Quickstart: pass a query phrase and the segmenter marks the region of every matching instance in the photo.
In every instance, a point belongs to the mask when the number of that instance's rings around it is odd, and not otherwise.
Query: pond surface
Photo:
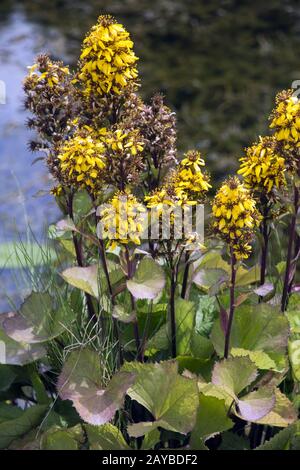
[[[209,2],[202,0],[85,0],[54,0],[50,1],[32,0],[0,0],[0,78],[6,85],[6,104],[0,104],[0,245],[25,235],[29,227],[40,240],[47,225],[59,216],[51,196],[41,194],[49,189],[51,183],[42,162],[30,165],[34,157],[26,148],[30,136],[24,124],[27,116],[22,107],[22,80],[38,52],[49,52],[53,58],[64,60],[72,65],[76,63],[82,38],[100,13],[112,13],[129,29],[135,42],[142,82],[142,95],[147,99],[154,91],[163,91],[168,102],[178,113],[179,149],[198,148],[202,150],[215,180],[219,180],[224,174],[235,170],[243,148],[267,130],[267,117],[271,109],[275,93],[280,89],[290,87],[292,81],[300,78],[300,9],[298,1],[276,0],[265,2],[257,1],[213,0]],[[13,294],[15,290],[8,270],[2,269],[0,261],[0,310],[7,307],[5,293]]]

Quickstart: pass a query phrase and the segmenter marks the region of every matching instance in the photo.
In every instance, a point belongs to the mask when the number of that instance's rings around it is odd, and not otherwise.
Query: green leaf
[[[270,293],[274,291],[274,285],[271,283],[266,283],[262,285],[255,289],[254,290],[253,292],[259,296],[261,297],[265,297],[270,294]]]
[[[35,405],[22,412],[19,416],[0,423],[0,449],[4,449],[8,447],[14,440],[21,437],[39,425],[45,416],[48,408],[42,405]]]
[[[206,359],[197,358],[189,356],[177,356],[176,359],[178,363],[180,373],[183,373],[185,371],[189,371],[194,374],[199,375],[209,382],[210,379],[214,362],[211,358],[210,360]]]
[[[151,258],[146,257],[141,260],[135,273],[132,279],[127,281],[127,287],[134,297],[138,299],[155,299],[162,291],[165,285],[165,276],[163,268],[156,262]]]
[[[177,354],[182,355],[189,354],[191,351],[191,343],[192,337],[195,327],[195,308],[194,303],[184,299],[178,298],[175,303],[176,327],[176,332]]]
[[[261,387],[261,388],[250,393],[245,396],[237,401],[238,410],[236,414],[245,420],[253,422],[264,418],[274,408],[275,402],[275,396],[272,389],[265,387]]]
[[[291,330],[291,333],[297,334],[300,333],[300,295],[298,294],[294,294],[290,297],[287,309],[286,314],[288,318]]]
[[[106,388],[102,381],[103,374],[101,369],[99,356],[95,351],[85,348],[70,353],[64,365],[57,384],[58,393],[63,400],[71,400],[77,411],[83,420],[91,424],[98,425],[104,424],[112,419],[116,411],[122,407],[127,390],[134,382],[135,378],[135,374],[126,372],[119,372],[114,375]]]
[[[191,338],[191,350],[192,356],[197,358],[204,359],[209,359],[212,355],[214,353],[214,349],[211,340],[195,332],[193,332]]]
[[[143,364],[134,362],[124,364],[123,369],[137,373],[137,378],[135,384],[128,391],[128,395],[146,408],[153,416],[157,422],[156,425],[168,430],[185,434],[193,428],[195,420],[198,403],[198,391],[196,381],[179,375],[177,362],[172,361],[152,364]]]
[[[241,398],[238,395],[255,381],[257,374],[257,370],[255,364],[247,357],[235,357],[227,359],[215,364],[212,375],[212,384],[198,384],[200,391],[207,396],[213,396],[217,398],[223,398],[226,404],[236,416],[248,421],[256,421],[266,416],[274,408],[275,402],[275,396],[272,387],[262,387],[254,391],[249,393]],[[234,401],[235,406],[231,406]]]
[[[19,408],[10,404],[4,403],[0,403],[0,424],[7,421],[15,419],[21,416],[23,412],[22,412],[21,408]]]
[[[193,339],[195,327],[195,310],[194,303],[181,298],[177,298],[175,304],[176,326],[176,332],[177,354],[180,355],[187,355],[191,354],[191,347]],[[171,335],[169,327],[169,324],[164,324],[147,343],[147,349],[146,354],[150,354],[157,351],[168,350],[171,342]],[[194,342],[194,346],[197,347],[197,341],[201,338],[195,338]]]
[[[61,273],[62,278],[71,285],[89,294],[94,297],[99,298],[99,288],[98,265],[93,265],[88,267],[72,267],[65,270]]]
[[[152,421],[146,422],[141,422],[132,424],[128,426],[127,430],[130,437],[135,437],[135,438],[146,435],[146,434],[151,433],[158,430],[157,429],[161,424],[159,420],[158,421],[150,422]]]
[[[274,408],[265,416],[257,421],[257,423],[271,426],[282,427],[286,427],[293,423],[297,420],[297,413],[289,399],[278,389],[275,389],[275,394],[276,402]]]
[[[201,269],[197,271],[193,278],[193,281],[199,288],[208,293],[212,296],[218,293],[223,285],[228,282],[229,278],[228,273],[222,269],[210,269],[204,268],[206,269]]]
[[[228,409],[224,401],[215,397],[207,396],[200,394],[199,401],[199,408],[197,412],[196,424],[191,434],[190,447],[192,449],[197,449],[201,440],[205,441],[206,439],[215,434],[229,429],[233,427],[234,423],[228,416]]]
[[[202,256],[199,261],[194,264],[196,264],[198,268],[215,269],[221,269],[229,274],[231,269],[229,264],[224,260],[223,259],[220,253],[216,251],[210,251],[202,255]]]
[[[245,286],[258,282],[260,279],[260,267],[258,264],[249,269],[245,269],[242,265],[237,269],[236,278],[236,286],[238,287]]]
[[[57,237],[62,236],[65,232],[72,231],[77,231],[76,227],[73,221],[70,217],[65,218],[67,219],[60,220],[60,221],[56,223],[55,228],[57,231],[56,235]]]
[[[230,353],[232,357],[249,357],[252,362],[254,362],[258,369],[267,370],[272,369],[276,369],[276,364],[265,352],[261,351],[251,351],[240,348],[231,348]]]
[[[93,204],[91,199],[87,191],[85,190],[78,190],[75,194],[73,198],[73,210],[75,218],[75,220],[80,222],[80,218],[87,216],[93,208]]]
[[[121,432],[117,427],[113,425],[108,423],[101,426],[97,426],[85,425],[85,427],[87,434],[90,447],[90,450],[111,450],[109,451],[118,450],[130,450],[130,448],[127,444]]]
[[[2,326],[6,334],[12,339],[21,343],[25,342],[30,344],[33,343],[41,343],[52,339],[60,335],[73,320],[73,313],[67,308],[57,308],[52,299],[48,293],[32,292],[25,300],[20,309],[20,313],[10,312],[4,315]]]
[[[123,323],[130,323],[136,320],[137,316],[136,317],[136,312],[128,309],[126,305],[122,304],[115,304],[113,307],[113,311],[112,316],[117,320]]]
[[[149,450],[154,448],[157,443],[159,443],[160,439],[160,432],[156,429],[154,429],[146,434],[143,440],[142,447],[141,445],[141,450]]]
[[[1,364],[12,365],[23,365],[28,364],[37,360],[45,356],[47,352],[41,344],[28,344],[24,342],[20,343],[14,340],[8,336],[3,330],[3,323],[7,316],[6,314],[0,314],[0,349],[1,347],[0,362]]]
[[[192,299],[196,305],[196,330],[200,335],[208,336],[211,332],[212,327],[215,319],[218,315],[218,310],[217,312],[215,298],[207,295],[196,296],[192,297]]]
[[[78,450],[82,442],[83,444],[84,438],[83,431],[81,425],[77,425],[76,427],[70,428],[65,429],[58,426],[54,426],[44,433],[41,439],[41,450]]]
[[[220,446],[217,450],[250,450],[250,445],[248,440],[241,436],[229,431],[229,432],[222,433],[222,441]]]
[[[262,351],[268,355],[276,364],[276,370],[280,371],[285,368],[285,357],[289,332],[288,319],[272,306],[265,304],[260,304],[254,306],[246,305],[242,305],[235,310],[231,333],[231,337],[230,344],[231,348],[238,348],[250,351]],[[223,356],[224,348],[224,335],[221,329],[220,321],[216,320],[213,327],[211,338],[216,351],[221,356]]]
[[[294,339],[296,340],[290,339],[288,345],[289,359],[291,364],[293,375],[295,379],[295,380],[300,381],[300,339]]]
[[[256,448],[255,450],[264,450],[262,451],[271,450],[300,450],[300,421],[297,422],[282,430],[269,440],[262,445]]]
[[[11,385],[14,381],[18,374],[18,372],[14,366],[0,364],[0,391],[4,391],[8,390]]]
[[[248,357],[237,357],[233,358],[225,359],[215,364],[212,375],[212,383],[225,389],[230,394],[235,397],[255,380],[257,376],[257,370],[255,365]]]

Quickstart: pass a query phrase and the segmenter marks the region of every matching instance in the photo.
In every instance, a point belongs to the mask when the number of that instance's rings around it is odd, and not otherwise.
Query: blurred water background
[[[7,308],[7,294],[14,295],[15,289],[12,280],[12,270],[4,266],[4,259],[9,249],[9,243],[21,237],[25,237],[29,225],[38,239],[42,239],[45,227],[59,216],[52,198],[44,193],[51,185],[42,162],[31,166],[32,157],[26,146],[29,136],[24,124],[26,116],[22,106],[22,80],[38,52],[48,52],[55,59],[62,59],[72,65],[76,64],[82,39],[99,14],[112,13],[130,31],[135,42],[142,82],[141,93],[146,100],[156,91],[163,92],[169,105],[178,113],[178,144],[180,151],[195,148],[202,150],[215,183],[224,175],[234,171],[245,146],[267,131],[267,118],[271,110],[275,93],[282,88],[290,87],[292,82],[300,78],[300,3],[294,0],[272,0],[265,2],[254,0],[107,0],[0,0],[0,79],[6,83],[6,104],[0,104],[0,309]]]

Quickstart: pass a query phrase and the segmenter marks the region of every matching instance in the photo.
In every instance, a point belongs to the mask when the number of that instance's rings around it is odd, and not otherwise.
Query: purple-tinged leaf
[[[268,388],[262,388],[252,392],[247,395],[238,401],[237,403],[239,414],[244,420],[253,422],[263,418],[265,416],[274,408],[276,400],[274,392]]]
[[[254,290],[254,293],[261,297],[264,297],[271,293],[274,289],[274,285],[271,283],[265,283]]]
[[[257,375],[257,369],[254,363],[248,357],[235,357],[233,358],[225,359],[215,364],[212,374],[212,383],[226,389],[232,396],[236,396],[256,379]]]
[[[88,423],[95,425],[101,425],[110,421],[114,416],[115,412],[123,406],[124,399],[128,389],[134,384],[135,378],[135,374],[131,372],[117,372],[105,388],[102,381],[103,374],[100,365],[100,360],[98,355],[95,351],[88,349],[83,349],[70,353],[59,377],[57,385],[58,392],[61,398],[65,400],[71,400],[74,406],[82,419]]]

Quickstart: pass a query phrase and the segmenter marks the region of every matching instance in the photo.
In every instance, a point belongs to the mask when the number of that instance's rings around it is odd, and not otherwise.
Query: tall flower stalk
[[[289,238],[287,250],[286,265],[281,303],[281,309],[283,313],[286,309],[288,304],[289,294],[292,289],[293,280],[297,262],[299,255],[297,248],[298,242],[297,243],[296,224],[299,205],[299,192],[297,180],[300,174],[299,151],[300,125],[300,102],[297,96],[294,95],[293,90],[284,90],[276,95],[276,105],[272,112],[270,117],[271,121],[270,127],[275,130],[274,137],[277,141],[281,152],[285,159],[285,163],[288,174],[290,178],[290,185],[293,190],[293,200],[292,204],[293,208],[289,228]]]
[[[201,169],[205,164],[199,151],[188,151],[179,163],[177,170],[174,170],[165,180],[161,187],[153,191],[144,199],[148,208],[156,211],[156,219],[160,226],[159,234],[160,254],[163,255],[168,265],[170,276],[170,295],[169,316],[171,336],[171,343],[172,357],[176,357],[177,352],[176,339],[176,316],[175,297],[178,281],[178,271],[184,250],[186,254],[185,263],[181,293],[182,298],[186,298],[187,285],[189,272],[188,251],[185,251],[185,247],[194,241],[195,234],[188,232],[183,226],[178,234],[176,218],[179,216],[181,221],[184,220],[184,206],[191,208],[204,202],[208,191],[211,186],[209,183],[210,176]],[[166,214],[170,237],[167,241],[163,239],[164,226]]]
[[[286,185],[285,170],[285,161],[281,154],[276,138],[268,136],[264,137],[260,137],[258,142],[245,149],[245,156],[240,159],[241,164],[238,173],[242,175],[246,187],[250,190],[257,201],[257,206],[261,212],[262,218],[260,227],[261,239],[260,279],[260,284],[263,285],[266,280],[266,274],[268,258],[268,252],[270,233],[270,223],[276,216],[275,206],[278,200],[278,194]]]
[[[255,228],[260,224],[260,216],[256,206],[256,202],[252,197],[250,192],[240,180],[236,177],[229,177],[223,184],[217,193],[213,201],[212,209],[214,218],[212,228],[216,235],[226,243],[229,248],[231,270],[230,289],[230,300],[229,315],[226,322],[224,357],[228,357],[230,349],[230,339],[235,307],[235,289],[237,261],[248,258],[251,252],[251,246],[250,244],[254,237]]]

